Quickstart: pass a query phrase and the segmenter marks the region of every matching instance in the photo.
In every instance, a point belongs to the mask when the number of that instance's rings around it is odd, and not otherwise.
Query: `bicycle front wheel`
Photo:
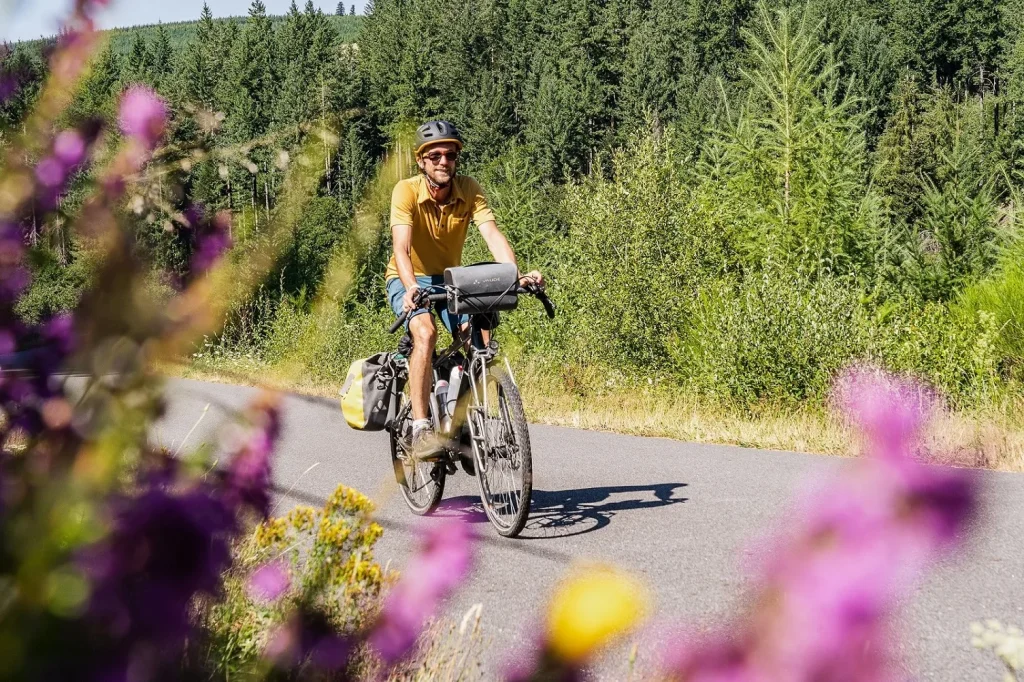
[[[532,490],[532,458],[528,427],[519,391],[508,374],[502,368],[490,367],[486,373],[486,380],[480,390],[471,417],[474,421],[473,450],[481,498],[486,515],[499,534],[506,537],[515,537],[523,530],[530,511]]]

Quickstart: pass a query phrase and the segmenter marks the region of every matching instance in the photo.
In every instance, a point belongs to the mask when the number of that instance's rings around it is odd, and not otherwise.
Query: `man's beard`
[[[451,185],[455,176],[454,170],[447,173],[447,180],[440,182],[430,175],[425,173],[427,179],[430,185],[436,189],[442,189]]]

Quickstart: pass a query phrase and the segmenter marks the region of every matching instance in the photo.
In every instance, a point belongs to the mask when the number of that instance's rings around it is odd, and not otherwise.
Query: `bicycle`
[[[514,308],[520,295],[532,295],[542,303],[549,318],[556,314],[542,287],[518,285],[518,271],[513,265],[498,278],[480,277],[481,266],[497,264],[480,264],[448,270],[445,284],[418,290],[415,305],[446,303],[451,312],[469,314],[469,344],[461,333],[455,334],[451,346],[432,357],[432,380],[429,395],[429,416],[442,448],[430,458],[413,457],[411,402],[402,390],[409,373],[405,358],[413,345],[408,334],[402,338],[390,375],[400,402],[394,417],[387,426],[393,466],[404,500],[414,514],[423,515],[433,512],[442,500],[446,477],[455,473],[459,464],[467,474],[477,476],[484,513],[500,535],[513,538],[522,531],[530,511],[532,488],[532,456],[528,428],[519,391],[506,358],[503,366],[497,363],[499,346],[492,333],[497,324],[496,311]],[[442,404],[436,390],[440,380],[458,376],[458,386],[448,391],[448,399]],[[388,333],[394,333],[408,318],[408,311],[397,318]],[[458,283],[472,280],[475,290],[469,294]],[[485,291],[478,286],[481,280],[490,284],[491,291]]]

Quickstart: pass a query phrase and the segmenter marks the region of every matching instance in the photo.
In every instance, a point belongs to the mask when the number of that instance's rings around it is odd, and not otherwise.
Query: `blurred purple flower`
[[[53,147],[54,156],[63,164],[65,168],[74,168],[81,164],[84,160],[87,147],[86,141],[80,132],[72,130],[65,130],[58,134],[55,140]]]
[[[225,473],[223,493],[226,500],[232,507],[249,506],[266,518],[270,507],[269,489],[271,482],[271,456],[281,428],[281,417],[278,399],[274,394],[265,394],[249,407],[247,414],[248,425],[244,426],[238,425],[230,432],[227,445],[233,457]]]
[[[158,487],[150,487],[137,496],[117,500],[113,507],[113,526],[108,537],[81,554],[80,563],[94,584],[87,616],[114,641],[127,650],[143,647],[173,653],[178,651],[189,631],[189,608],[193,597],[200,593],[216,594],[221,584],[221,575],[231,564],[229,542],[237,527],[233,514],[211,488],[199,485],[179,493]]]
[[[922,568],[960,537],[975,516],[977,504],[976,479],[967,471],[928,467],[913,460],[914,440],[934,400],[929,392],[911,382],[881,372],[860,370],[848,373],[838,384],[837,397],[851,419],[864,428],[871,448],[859,465],[810,495],[787,519],[788,526],[764,553],[755,583],[756,597],[747,616],[726,634],[683,641],[666,660],[673,679],[693,681],[715,680],[874,681],[902,679],[896,660],[898,648],[890,628],[897,603],[909,593]]]
[[[35,175],[40,184],[49,189],[58,187],[64,182],[66,170],[63,164],[57,159],[53,157],[48,157],[41,160],[37,165],[35,169]]]
[[[289,668],[300,667],[307,662],[324,671],[337,671],[345,667],[353,651],[353,640],[338,634],[325,614],[306,605],[300,605],[295,614],[271,636],[263,656],[274,662],[278,667]]]
[[[167,105],[149,86],[135,85],[127,90],[121,100],[118,122],[120,128],[125,135],[138,141],[147,149],[155,148],[165,129],[167,121]]]
[[[386,664],[393,665],[411,652],[427,621],[435,612],[439,604],[467,575],[471,561],[471,537],[467,525],[457,521],[451,521],[429,527],[423,531],[421,550],[410,562],[400,581],[392,589],[385,600],[379,619],[367,640]]]
[[[265,564],[255,571],[250,577],[248,583],[248,593],[253,601],[270,602],[276,601],[290,586],[290,578],[287,562],[279,559]]]
[[[18,92],[20,85],[18,78],[13,75],[7,74],[0,74],[0,104],[4,104]]]
[[[852,368],[837,380],[834,395],[837,406],[870,438],[875,456],[903,460],[909,453],[909,448],[928,415],[933,411],[936,401],[933,393],[920,384],[905,378],[901,378],[877,368],[860,366]]]
[[[198,275],[208,271],[231,245],[230,230],[231,213],[221,211],[211,221],[200,221],[196,223],[196,235],[197,245],[192,259],[191,268],[193,275]]]

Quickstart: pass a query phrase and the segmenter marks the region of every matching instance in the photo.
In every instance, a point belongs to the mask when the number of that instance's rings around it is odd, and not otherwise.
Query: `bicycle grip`
[[[543,306],[549,319],[554,319],[555,315],[555,307],[545,293],[540,292],[536,294],[536,296]]]
[[[404,311],[395,321],[391,326],[388,333],[392,334],[399,329],[398,328],[402,326],[406,320],[408,316],[408,311]]]

